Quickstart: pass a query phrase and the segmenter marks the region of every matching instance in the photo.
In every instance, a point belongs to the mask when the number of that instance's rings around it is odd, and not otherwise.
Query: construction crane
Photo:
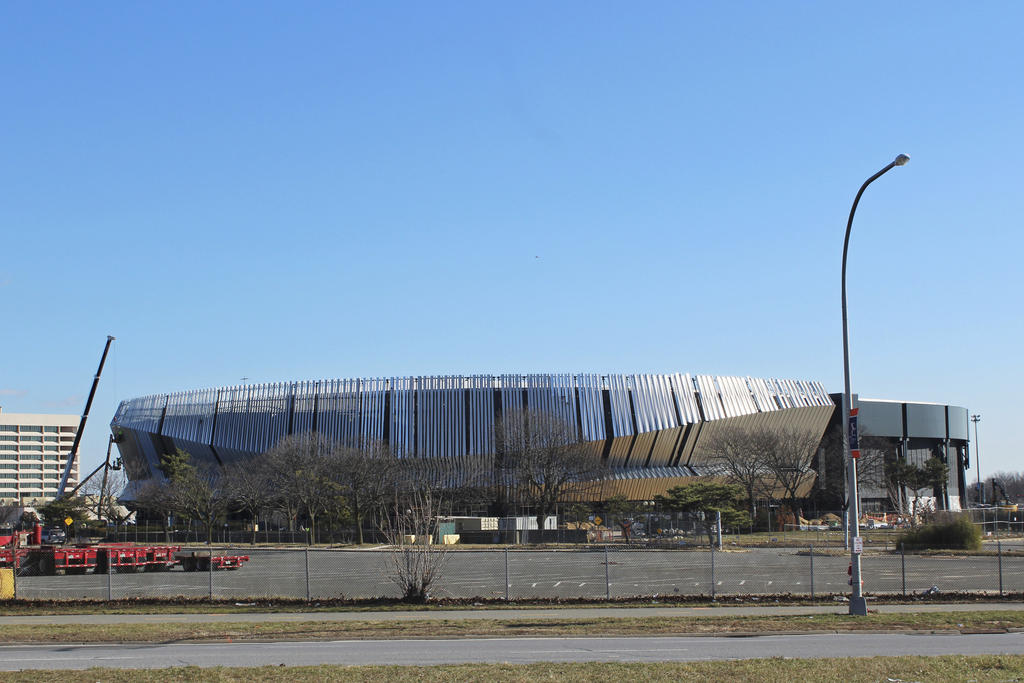
[[[108,496],[107,489],[107,485],[108,475],[110,471],[117,471],[122,469],[122,462],[119,457],[112,465],[110,461],[111,457],[112,447],[115,441],[114,436],[110,435],[108,442],[105,461],[98,466],[88,475],[82,479],[68,494],[69,497],[73,496],[90,480],[99,473],[102,468],[103,476],[96,505],[96,515],[99,520],[103,518],[102,511],[104,503],[104,496]]]
[[[1018,510],[1018,505],[1010,500],[1006,493],[1005,489],[999,480],[992,479],[992,501],[993,505],[1009,510],[1014,511]]]
[[[78,450],[100,378],[111,344],[116,338],[108,335],[104,349],[91,388],[71,449],[68,455],[65,467],[57,490],[56,499],[61,499],[64,495],[68,479],[76,459]]]

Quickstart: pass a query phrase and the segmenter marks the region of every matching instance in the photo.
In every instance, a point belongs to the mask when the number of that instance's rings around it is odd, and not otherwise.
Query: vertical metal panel
[[[634,406],[638,432],[649,432],[676,426],[679,424],[672,398],[671,391],[667,376],[663,375],[645,375],[632,375]]]
[[[755,399],[759,412],[770,412],[779,409],[779,407],[775,400],[774,391],[770,389],[765,379],[749,377],[747,379]]]
[[[669,429],[661,430],[656,433],[656,440],[650,455],[649,464],[650,467],[664,467],[669,466],[676,453],[675,449],[682,427],[675,427]]]
[[[499,388],[501,397],[502,409],[503,415],[507,416],[522,411],[524,407],[522,391],[524,387],[524,383],[521,375],[504,374],[499,377]]]
[[[791,399],[782,384],[780,380],[774,378],[770,378],[766,380],[774,398],[781,409],[791,408],[794,407]]]
[[[414,402],[416,387],[415,378],[391,378],[391,407],[390,446],[399,457],[407,457],[413,455],[415,449],[413,441],[413,436],[415,428]]]
[[[633,436],[616,437],[612,441],[607,460],[607,466],[614,469],[624,467],[633,441]]]
[[[572,376],[568,375],[550,375],[532,374],[526,376],[526,385],[529,408],[532,411],[548,413],[556,416],[566,424],[573,434],[577,434],[577,424],[575,398]]]
[[[465,433],[466,429],[465,416],[465,387],[461,377],[420,377],[419,406],[417,413],[418,449],[420,457],[451,460],[465,455],[466,451]]]
[[[360,443],[378,442],[383,439],[384,409],[386,387],[387,381],[381,378],[376,378],[367,380],[361,380],[361,385],[359,393],[360,399],[360,425],[358,437]]]
[[[704,375],[696,375],[696,382],[697,388],[704,411],[704,415],[707,420],[717,420],[726,417],[725,410],[714,384],[713,376]]]
[[[468,378],[467,384],[469,397],[468,411],[469,415],[469,440],[467,453],[477,455],[488,455],[493,453],[495,448],[495,439],[494,420],[495,416],[494,395],[495,379],[490,376],[475,376]]]
[[[630,387],[625,375],[611,374],[607,377],[613,432],[615,437],[632,435],[634,433],[630,408]]]
[[[695,396],[695,391],[693,379],[689,374],[677,374],[670,375],[670,384],[678,406],[680,423],[684,425],[696,423],[700,420],[700,416]]]
[[[748,385],[747,378],[741,377],[728,377],[727,381],[729,385],[731,394],[738,408],[738,414],[743,415],[758,413],[758,407],[754,399],[751,387]]]
[[[606,434],[602,394],[602,390],[604,385],[600,376],[595,374],[582,374],[575,377],[579,398],[580,424],[581,432],[584,440],[593,441],[604,439]]]

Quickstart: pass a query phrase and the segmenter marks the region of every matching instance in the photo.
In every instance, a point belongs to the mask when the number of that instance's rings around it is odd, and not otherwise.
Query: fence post
[[[311,601],[310,579],[309,562],[309,549],[310,548],[306,547],[304,552],[305,566],[305,586],[306,600]]]
[[[509,549],[506,547],[504,551],[505,585],[505,601],[508,602],[510,598],[510,587],[509,564]]]
[[[710,559],[711,581],[711,597],[714,601],[716,597],[715,566],[715,556],[714,543],[709,544],[710,550]]]
[[[723,546],[722,529],[722,525],[721,512],[719,509],[716,513],[716,529],[718,549],[722,550]]]
[[[209,593],[209,599],[212,603],[214,594],[213,591],[213,572],[214,568],[213,555],[213,551],[212,546],[209,551],[208,573]]]
[[[110,558],[111,552],[108,548],[107,555],[107,600],[108,602],[112,601],[112,578],[113,568],[111,565]]]
[[[1003,595],[1003,579],[1002,562],[1001,541],[997,540],[998,565],[999,579],[999,594],[1001,598]]]
[[[813,600],[815,596],[814,577],[814,558],[813,545],[809,546],[810,558],[810,591],[811,599]]]
[[[606,577],[606,600],[610,600],[611,596],[610,587],[610,570],[608,548],[607,543],[604,547],[605,579]]]
[[[903,597],[906,597],[906,578],[905,555],[905,547],[903,543],[900,544],[901,562],[902,592]]]

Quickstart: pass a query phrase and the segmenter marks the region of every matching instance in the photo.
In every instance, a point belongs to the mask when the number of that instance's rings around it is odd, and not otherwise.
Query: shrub
[[[977,550],[981,547],[981,530],[964,514],[947,514],[939,516],[929,523],[908,531],[901,535],[899,541],[908,549],[954,549]]]

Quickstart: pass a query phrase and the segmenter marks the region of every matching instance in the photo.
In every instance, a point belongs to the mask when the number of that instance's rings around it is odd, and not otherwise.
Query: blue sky
[[[802,378],[842,390],[839,270],[845,220],[858,185],[902,151],[913,159],[872,185],[858,210],[850,252],[850,305],[853,390],[869,397],[953,403],[980,414],[982,474],[1020,466],[1021,308],[1022,64],[1020,3],[562,3],[64,3],[7,4],[0,11],[0,138],[6,163],[0,165],[0,296],[7,323],[0,345],[0,404],[6,412],[80,412],[106,335],[118,336],[84,439],[83,468],[101,461],[110,417],[123,397],[227,384],[313,378],[520,371],[681,372]]]

